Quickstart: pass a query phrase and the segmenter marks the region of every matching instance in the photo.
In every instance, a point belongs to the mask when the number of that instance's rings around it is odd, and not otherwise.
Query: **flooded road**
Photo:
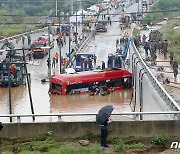
[[[33,102],[34,110],[35,114],[39,114],[60,113],[97,113],[100,108],[106,105],[110,104],[114,106],[114,110],[113,113],[125,112],[129,112],[131,111],[129,103],[131,98],[131,90],[123,90],[112,92],[111,91],[110,95],[104,96],[99,95],[93,96],[88,95],[90,94],[83,94],[79,95],[77,94],[64,96],[58,95],[53,95],[49,96],[48,91],[49,85],[48,83],[42,84],[38,81],[33,80],[31,85],[32,91]],[[23,86],[19,87],[16,87],[12,88],[12,113],[15,114],[31,114],[31,111],[29,97],[27,87]],[[8,114],[9,112],[8,89],[6,88],[0,88],[0,98],[1,114]],[[48,117],[40,117],[35,120],[38,121],[46,121],[50,118]],[[33,120],[30,118],[23,118],[22,121],[28,122]],[[4,118],[0,120],[4,122],[6,122],[10,120],[8,118]]]
[[[48,70],[46,62],[48,55],[43,59],[35,59],[34,62],[39,62],[39,66],[28,65],[28,71],[31,75],[31,88],[33,104],[35,114],[63,113],[97,113],[100,108],[106,105],[113,105],[114,109],[113,113],[130,112],[131,110],[129,103],[132,95],[131,89],[124,90],[112,92],[111,91],[110,95],[104,96],[96,95],[98,96],[89,96],[88,94],[78,95],[70,95],[66,96],[52,95],[51,96],[48,94],[49,86],[49,82],[41,83],[41,79],[48,76]],[[97,65],[101,65],[103,59],[107,64],[107,57],[109,53],[114,53],[116,49],[115,44],[116,39],[120,37],[121,34],[118,23],[113,23],[113,25],[108,27],[108,32],[103,34],[98,34],[95,40],[92,40],[85,52],[95,53],[98,57],[97,61]],[[12,92],[12,114],[31,114],[30,102],[29,97],[28,90],[27,86],[21,86],[19,87],[15,87],[11,88]],[[9,114],[9,101],[8,88],[0,88],[0,107],[1,109],[0,114]],[[57,122],[57,117],[39,117],[35,119],[42,122],[47,120],[52,121],[56,120]],[[51,51],[51,57],[55,55],[56,52],[60,52],[56,42],[55,41],[55,47]],[[68,42],[62,49],[62,53],[63,57],[68,53]],[[51,72],[55,74],[59,73],[59,63]],[[22,118],[21,121],[24,122],[31,122],[33,118],[27,117],[29,118]],[[1,121],[4,122],[9,122],[9,118],[2,118]],[[42,35],[35,34],[32,39],[37,39],[37,38]],[[113,20],[119,19],[116,16]],[[16,123],[16,118],[12,120]],[[82,120],[83,120],[83,117],[78,117]],[[92,120],[91,116],[88,120]],[[96,48],[94,44],[97,44]]]

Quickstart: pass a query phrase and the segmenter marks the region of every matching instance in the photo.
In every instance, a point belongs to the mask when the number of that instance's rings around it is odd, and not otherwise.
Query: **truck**
[[[15,86],[24,85],[25,83],[25,69],[24,62],[22,54],[18,53],[17,50],[13,49],[15,48],[12,42],[10,42],[6,39],[3,43],[4,44],[0,47],[1,51],[2,52],[6,54],[4,58],[3,57],[1,62],[0,60],[0,87],[8,87],[9,83],[10,83],[11,86]],[[7,48],[8,48],[7,50],[3,50],[5,46]]]
[[[43,35],[36,40],[32,42],[34,43],[31,44],[32,54],[34,59],[40,59],[44,58],[45,55],[48,54],[48,51],[51,50],[47,47],[49,43],[49,38],[48,34],[45,34]],[[50,48],[53,48],[54,46],[54,41],[51,34],[50,35]]]
[[[93,56],[92,54],[84,53],[77,53],[75,56],[76,63],[74,64],[76,64],[75,68],[76,72],[86,71],[93,70],[92,59],[93,61]]]
[[[70,34],[71,29],[71,25],[66,24],[62,24],[64,25],[61,25],[61,33],[64,35],[65,32],[66,36],[69,36]]]

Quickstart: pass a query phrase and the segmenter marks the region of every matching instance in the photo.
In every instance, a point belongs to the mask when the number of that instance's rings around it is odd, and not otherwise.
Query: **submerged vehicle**
[[[96,70],[92,71],[80,72],[73,74],[58,74],[51,78],[50,81],[50,87],[49,92],[52,94],[65,95],[77,93],[82,93],[89,92],[89,90],[92,86],[97,85],[97,86],[106,85],[108,88],[109,89],[119,90],[124,88],[128,88],[131,87],[131,79],[132,75],[128,70],[122,69],[106,69],[102,70]]]
[[[31,44],[31,47],[34,60],[35,59],[39,59],[44,58],[45,55],[48,54],[49,48],[47,48],[47,47],[49,43],[49,39],[48,41],[49,37],[48,34],[45,34],[43,35],[36,40]],[[50,35],[50,48],[53,48],[54,47],[54,43],[51,33]]]
[[[14,45],[10,42],[7,40],[6,39],[1,48],[2,50],[5,46],[9,48],[8,50],[4,50],[5,54],[6,52],[6,57],[1,59],[3,60],[0,63],[0,86],[3,87],[8,87],[9,81],[10,78],[10,85],[13,86],[17,86],[25,84],[25,67],[23,63],[24,62],[23,57],[23,56],[14,49]]]
[[[93,58],[93,55],[92,54],[82,53],[77,53],[75,56],[76,61],[76,65],[75,68],[76,72],[85,71],[93,70],[92,62]]]

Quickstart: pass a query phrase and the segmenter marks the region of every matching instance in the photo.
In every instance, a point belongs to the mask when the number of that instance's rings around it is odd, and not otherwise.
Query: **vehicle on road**
[[[90,88],[95,85],[98,86],[106,85],[110,90],[119,90],[125,88],[130,88],[131,86],[131,79],[132,75],[128,70],[122,69],[104,69],[102,70],[96,70],[92,71],[80,72],[73,74],[58,74],[51,78],[50,81],[50,87],[49,92],[52,94],[65,95],[77,93],[85,93],[89,92],[89,88]]]
[[[71,31],[71,25],[66,24],[62,24],[64,25],[61,25],[61,32],[63,36],[65,32],[66,36],[69,36]]]
[[[98,23],[96,25],[96,32],[107,32],[107,21],[98,21]]]
[[[36,40],[31,44],[32,54],[34,59],[39,59],[44,58],[45,55],[49,53],[47,52],[51,49],[48,48],[49,43],[49,38],[48,34],[45,34],[43,35]],[[49,47],[52,48],[54,47],[54,41],[51,34],[50,35],[50,45]]]
[[[90,21],[84,21],[83,23],[83,27],[82,31],[85,32],[91,32],[91,27],[92,25]]]

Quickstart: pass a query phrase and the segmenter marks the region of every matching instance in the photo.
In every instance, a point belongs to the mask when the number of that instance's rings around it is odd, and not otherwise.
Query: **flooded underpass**
[[[99,95],[91,96],[88,93],[84,94],[76,94],[63,96],[59,95],[49,95],[48,92],[49,87],[49,83],[42,84],[40,81],[32,80],[31,86],[34,111],[35,114],[48,114],[53,113],[51,114],[66,113],[97,113],[100,108],[104,106],[109,104],[113,105],[114,109],[113,113],[127,112],[131,112],[130,103],[132,93],[131,89],[119,90],[112,92],[108,95],[104,96]],[[12,94],[12,114],[31,114],[30,102],[29,97],[28,90],[26,86],[21,86],[19,87],[15,87],[11,88]],[[9,114],[9,101],[8,88],[0,88],[0,98],[1,114]],[[62,120],[67,121],[84,121],[82,120],[94,121],[96,117],[92,116],[86,117],[81,116],[77,117],[67,117]],[[35,121],[57,121],[57,117],[37,117]],[[20,119],[23,122],[31,122],[32,118],[28,117]],[[1,121],[5,122],[9,122],[9,118],[2,118]],[[16,123],[16,118],[12,120]]]
[[[132,90],[128,89],[112,92],[109,95],[105,96],[98,95],[94,96],[90,96],[89,94],[85,94],[77,95],[79,94],[62,96],[58,95],[48,95],[49,86],[49,82],[41,83],[41,79],[48,76],[47,60],[48,56],[47,54],[46,57],[42,59],[33,59],[34,62],[38,64],[37,66],[28,64],[28,71],[31,75],[31,89],[33,105],[35,114],[43,114],[74,113],[97,113],[100,108],[106,105],[113,105],[114,109],[113,113],[127,112],[131,112],[130,102],[132,94]],[[84,52],[89,53],[89,52],[97,55],[97,65],[101,65],[102,60],[105,61],[107,67],[107,57],[109,53],[114,53],[116,50],[115,42],[117,38],[120,38],[121,33],[118,22],[112,25],[108,25],[108,31],[105,33],[101,33],[97,34],[96,38],[91,41],[88,45]],[[29,96],[28,89],[27,85],[25,86],[15,87],[11,88],[12,94],[12,114],[32,114],[31,109]],[[8,88],[0,88],[0,100],[1,114],[9,114],[9,99]],[[88,117],[80,116],[78,117],[63,117],[63,121],[78,121],[89,120],[87,121],[95,120],[95,116]],[[36,121],[41,121],[39,122],[48,121],[57,121],[57,116],[55,117],[36,117]],[[57,52],[59,52],[59,48],[57,45],[56,41],[54,43],[55,45],[51,52],[51,58]],[[68,51],[68,42],[62,49],[62,56],[64,57]],[[52,74],[59,74],[59,62],[54,69],[51,69]],[[29,122],[33,121],[31,117],[24,118],[20,118],[22,122]],[[2,118],[1,122],[9,122],[9,118]],[[117,20],[120,16],[116,16],[111,20]],[[40,34],[35,34],[33,39],[36,39]],[[13,122],[17,122],[16,118],[13,118]],[[81,28],[78,28],[79,33]],[[54,39],[57,40],[55,35]]]

